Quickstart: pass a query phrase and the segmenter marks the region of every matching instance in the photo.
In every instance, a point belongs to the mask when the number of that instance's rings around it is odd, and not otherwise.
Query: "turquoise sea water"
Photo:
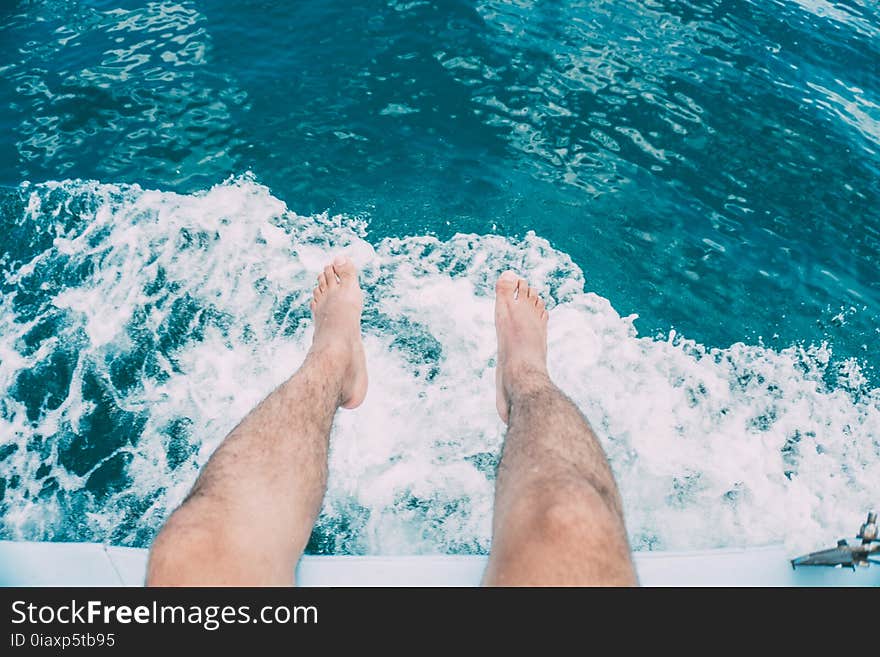
[[[145,546],[227,430],[297,365],[309,343],[308,289],[328,254],[344,250],[362,266],[368,299],[364,325],[374,384],[364,408],[340,416],[333,437],[330,489],[309,550],[328,553],[484,552],[488,548],[493,470],[504,432],[493,411],[492,279],[511,266],[541,286],[552,304],[551,363],[555,377],[587,413],[603,440],[622,488],[635,549],[678,549],[784,541],[809,547],[851,531],[880,489],[880,9],[860,0],[582,2],[478,1],[295,2],[10,0],[0,8],[0,538],[104,541]]]

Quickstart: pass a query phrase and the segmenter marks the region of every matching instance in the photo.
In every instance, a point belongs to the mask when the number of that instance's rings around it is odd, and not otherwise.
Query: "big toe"
[[[513,298],[518,284],[519,278],[513,271],[508,270],[502,273],[498,279],[496,285],[496,293],[500,299],[500,297],[506,297]]]
[[[334,259],[332,267],[342,284],[357,282],[357,271],[352,261],[348,258],[344,256],[338,256]]]

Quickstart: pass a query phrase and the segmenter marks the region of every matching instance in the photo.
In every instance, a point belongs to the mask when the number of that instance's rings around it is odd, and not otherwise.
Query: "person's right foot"
[[[340,255],[319,276],[310,306],[316,324],[311,352],[329,354],[333,363],[340,367],[343,375],[340,405],[348,409],[358,407],[365,398],[368,382],[365,356],[361,337],[360,322],[364,296],[359,286],[357,270],[350,260]]]
[[[510,394],[517,386],[537,377],[542,378],[547,376],[547,325],[549,316],[544,303],[535,290],[529,287],[527,282],[511,271],[506,271],[499,277],[496,286],[495,324],[498,341],[498,360],[496,372],[497,393],[496,402],[498,412],[504,422],[508,421]]]

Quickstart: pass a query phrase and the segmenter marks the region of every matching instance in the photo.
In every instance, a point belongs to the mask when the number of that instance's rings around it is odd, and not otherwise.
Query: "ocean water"
[[[307,303],[316,273],[333,253],[346,252],[361,266],[367,302],[363,326],[372,386],[363,408],[339,414],[333,430],[328,493],[308,551],[341,554],[483,553],[489,545],[494,470],[505,430],[494,412],[492,284],[501,270],[515,268],[542,290],[550,305],[550,373],[590,417],[620,483],[632,545],[637,551],[785,543],[798,551],[851,534],[880,492],[880,8],[861,0],[579,2],[481,1],[291,2],[10,0],[0,8],[0,538],[98,541],[146,547],[228,430],[299,365],[312,335]]]

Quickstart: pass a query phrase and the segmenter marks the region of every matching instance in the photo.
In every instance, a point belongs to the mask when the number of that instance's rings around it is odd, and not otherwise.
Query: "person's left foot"
[[[351,409],[360,405],[365,398],[368,382],[365,356],[361,338],[360,321],[363,303],[363,294],[359,286],[357,271],[352,262],[339,255],[319,276],[310,306],[316,325],[311,352],[328,353],[343,369],[343,386],[341,396],[341,406]]]

